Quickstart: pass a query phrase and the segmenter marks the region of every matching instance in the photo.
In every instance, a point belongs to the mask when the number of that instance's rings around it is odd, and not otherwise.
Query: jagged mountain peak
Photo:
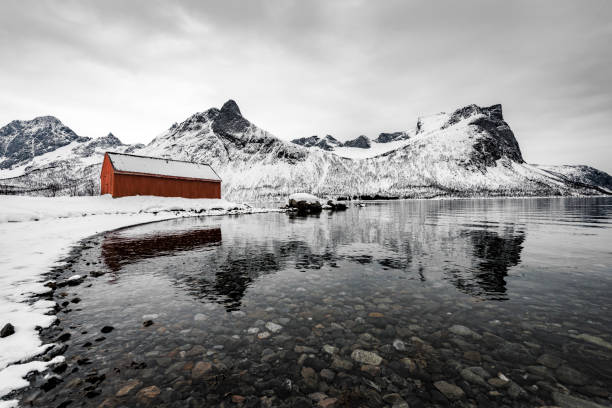
[[[154,144],[160,140],[170,138],[175,139],[189,137],[188,135],[196,134],[200,138],[218,137],[234,139],[242,136],[252,125],[248,120],[243,117],[237,104],[234,100],[230,99],[222,105],[220,109],[213,107],[202,112],[198,112],[190,116],[180,123],[175,123],[164,133],[153,140],[150,144]]]
[[[65,128],[65,131],[75,133],[63,124],[57,117],[50,115],[45,115],[36,117],[30,120],[13,120],[7,125],[0,129],[4,129],[9,127],[21,129],[26,130],[34,128],[42,127],[53,128],[61,127]]]
[[[103,141],[108,144],[111,145],[121,145],[122,143],[119,138],[115,136],[112,132],[110,132],[105,136],[101,137],[97,140]]]
[[[492,105],[488,107],[482,107],[475,104],[471,104],[461,108],[457,109],[451,114],[449,119],[445,126],[451,126],[465,119],[478,115],[483,115],[492,121],[496,121],[503,122],[502,104],[498,104]]]
[[[249,157],[254,160],[258,158],[264,161],[282,161],[293,163],[306,157],[306,153],[300,148],[280,140],[271,134],[253,124],[243,117],[235,101],[229,100],[220,109],[210,108],[204,112],[196,113],[177,125],[176,124],[153,140],[138,153],[145,155],[171,157],[181,159],[208,163],[212,165],[226,165],[233,162],[240,162],[240,158]]]
[[[53,116],[40,116],[30,120],[17,120],[11,122],[0,129],[0,169],[6,169],[29,160],[34,157],[39,156],[75,141],[86,141],[90,138],[79,137],[76,133],[66,126],[57,118]]]
[[[351,147],[364,148],[366,149],[371,147],[371,143],[369,138],[365,135],[361,135],[356,138],[352,140],[349,140],[343,143],[343,146],[347,147]]]
[[[25,123],[29,122],[32,123],[44,123],[55,124],[59,124],[63,125],[63,124],[57,117],[50,115],[43,115],[45,116],[40,116],[36,117],[29,121],[25,120],[20,121],[20,122]]]
[[[236,115],[242,116],[241,112],[238,105],[233,99],[230,99],[224,103],[220,110],[221,113],[230,113]]]

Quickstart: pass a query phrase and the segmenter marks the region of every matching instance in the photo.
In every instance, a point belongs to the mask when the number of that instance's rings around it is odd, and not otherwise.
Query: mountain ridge
[[[401,197],[543,195],[607,194],[612,190],[612,178],[604,172],[588,167],[574,167],[538,166],[525,163],[520,148],[508,123],[504,121],[501,104],[484,107],[470,105],[457,109],[450,114],[442,113],[418,118],[414,128],[391,133],[381,133],[375,140],[360,136],[357,143],[340,142],[331,136],[295,139],[291,142],[282,140],[255,125],[244,117],[237,103],[230,99],[219,108],[209,108],[172,125],[146,145],[125,145],[111,133],[99,139],[83,138],[67,128],[63,132],[50,132],[50,145],[44,154],[19,160],[12,156],[0,155],[1,164],[11,159],[13,170],[19,165],[24,172],[5,192],[26,192],[26,185],[45,192],[45,178],[57,181],[58,173],[69,174],[71,183],[87,182],[88,192],[95,191],[100,163],[105,149],[152,156],[210,163],[223,178],[223,196],[236,200],[263,200],[279,198],[298,191],[306,191],[325,196],[397,196]],[[25,129],[20,137],[27,141],[32,133]],[[28,174],[47,174],[34,180]],[[59,170],[41,171],[46,165]],[[58,140],[64,144],[57,148]]]

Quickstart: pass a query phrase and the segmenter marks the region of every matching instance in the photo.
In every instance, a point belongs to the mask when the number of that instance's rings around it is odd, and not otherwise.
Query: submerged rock
[[[200,313],[196,313],[198,314],[194,315],[194,320],[197,321],[203,321],[208,319],[209,318],[205,315]]]
[[[278,324],[272,322],[268,322],[265,324],[266,330],[267,328],[270,332],[275,333],[280,332],[278,331],[282,330],[282,326]]]
[[[203,361],[199,361],[201,362],[196,363],[192,370],[191,375],[192,373],[192,378],[197,379],[201,378],[212,369],[212,364],[209,362]]]
[[[404,351],[406,348],[405,344],[402,340],[396,339],[393,342],[393,346],[396,350],[400,351]]]
[[[471,383],[479,385],[488,388],[488,385],[486,381],[481,376],[477,374],[469,368],[464,368],[466,369],[461,370],[460,374],[463,379]]]
[[[477,333],[470,329],[465,326],[459,325],[454,325],[449,328],[450,332],[457,335],[462,336],[470,336],[477,339],[481,338],[481,336]]]
[[[317,377],[318,377],[314,369],[310,367],[302,367],[301,371],[301,375],[305,382],[307,386],[311,388],[315,388],[317,385],[318,381]]]
[[[581,334],[575,337],[578,339],[580,339],[588,342],[595,345],[612,350],[612,343],[610,343],[599,337],[588,334]]]
[[[365,364],[373,365],[378,366],[382,361],[382,357],[375,353],[359,349],[352,351],[351,358],[356,361]]]
[[[587,384],[589,380],[587,376],[569,366],[561,365],[555,372],[557,379],[566,384],[573,385],[578,385],[578,386]]]
[[[563,360],[557,357],[550,354],[542,354],[537,360],[538,363],[544,366],[549,368],[554,369],[558,368],[563,362]]]
[[[565,394],[558,392],[553,392],[552,395],[553,400],[556,404],[562,408],[605,408],[605,406],[586,400],[573,396]]]
[[[137,394],[137,397],[142,401],[144,402],[155,398],[159,395],[161,391],[160,390],[157,386],[152,386],[141,389]]]
[[[131,392],[142,385],[142,382],[138,380],[129,380],[123,387],[119,389],[115,395],[118,397],[122,397],[129,394]]]
[[[463,390],[459,387],[453,384],[451,384],[445,381],[438,381],[434,383],[435,388],[443,394],[447,398],[450,400],[458,400],[462,398],[465,394]]]

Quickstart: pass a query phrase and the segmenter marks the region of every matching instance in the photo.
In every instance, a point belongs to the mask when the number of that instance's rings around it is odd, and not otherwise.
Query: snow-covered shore
[[[57,317],[47,313],[55,306],[53,302],[39,299],[32,302],[32,295],[46,292],[43,275],[62,260],[76,243],[89,236],[105,231],[136,224],[173,218],[200,215],[217,215],[271,211],[264,209],[256,209],[219,199],[193,199],[154,197],[128,197],[113,199],[109,196],[85,197],[58,197],[54,198],[11,196],[0,196],[0,329],[10,322],[15,328],[15,333],[0,340],[0,398],[15,390],[29,384],[23,378],[29,371],[44,370],[48,364],[40,361],[25,362],[45,351],[50,346],[41,344],[36,327],[48,327]],[[0,408],[15,406],[17,401],[0,401]]]

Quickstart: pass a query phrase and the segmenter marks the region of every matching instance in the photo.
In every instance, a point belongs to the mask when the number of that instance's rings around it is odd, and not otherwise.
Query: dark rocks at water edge
[[[343,203],[334,202],[329,200],[325,206],[322,206],[320,202],[316,201],[309,202],[307,201],[298,201],[291,199],[288,204],[287,208],[291,210],[297,211],[298,214],[316,214],[321,213],[323,209],[328,209],[334,211],[341,211],[347,209],[347,205]]]
[[[297,201],[293,199],[289,199],[288,208],[296,211],[300,214],[316,214],[321,213],[323,208],[320,202],[316,201],[312,202],[304,201]]]
[[[78,275],[74,275],[63,281],[57,282],[56,285],[57,287],[76,286],[84,282],[85,276]]]
[[[0,331],[0,338],[4,338],[9,336],[15,333],[15,329],[13,325],[11,323],[7,323]]]
[[[325,208],[331,209],[333,211],[342,211],[347,209],[347,205],[345,203],[335,202],[329,200]]]

